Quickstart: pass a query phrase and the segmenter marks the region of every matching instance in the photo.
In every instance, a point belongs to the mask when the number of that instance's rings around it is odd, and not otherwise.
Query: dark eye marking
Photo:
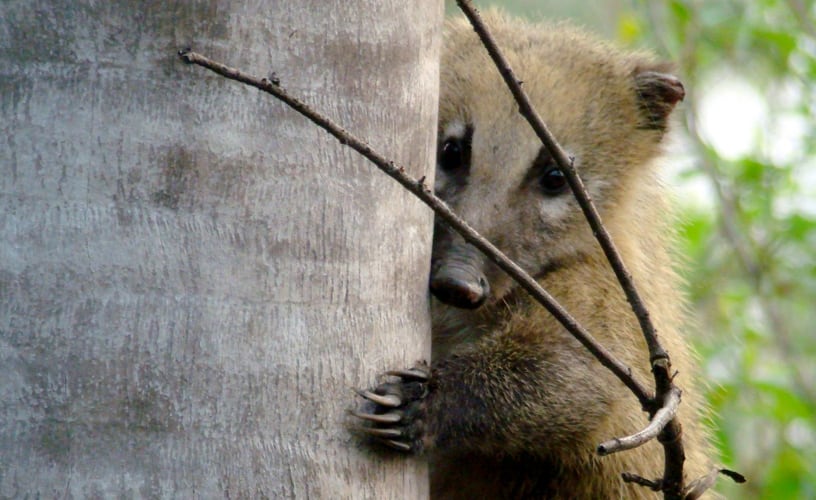
[[[465,175],[469,172],[471,159],[471,145],[473,133],[473,127],[468,125],[461,136],[450,136],[443,139],[440,143],[438,148],[437,163],[440,170],[449,174],[458,174]]]
[[[562,171],[558,168],[553,159],[545,147],[542,147],[527,173],[524,182],[525,186],[537,183],[537,189],[546,196],[553,197],[560,195],[569,191],[569,186],[565,176]]]

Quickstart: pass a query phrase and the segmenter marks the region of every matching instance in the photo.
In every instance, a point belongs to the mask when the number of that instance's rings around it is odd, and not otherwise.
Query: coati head
[[[541,276],[582,256],[597,245],[564,177],[525,119],[470,25],[463,18],[448,22],[442,58],[437,167],[435,191],[462,217],[532,275]],[[563,148],[568,152],[603,217],[626,211],[628,197],[637,197],[639,187],[658,182],[650,165],[660,152],[670,112],[684,96],[683,85],[647,54],[624,52],[567,24],[543,25],[522,24],[494,12],[484,17],[535,106]],[[461,308],[477,308],[486,302],[498,302],[513,288],[510,279],[457,234],[438,221],[435,230],[430,289],[441,302]]]

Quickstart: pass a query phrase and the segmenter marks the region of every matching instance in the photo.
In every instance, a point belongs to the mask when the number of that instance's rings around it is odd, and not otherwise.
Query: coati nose
[[[489,285],[485,277],[474,273],[460,267],[447,266],[434,273],[430,281],[430,289],[434,296],[443,303],[459,308],[470,309],[475,309],[481,306],[490,294]]]

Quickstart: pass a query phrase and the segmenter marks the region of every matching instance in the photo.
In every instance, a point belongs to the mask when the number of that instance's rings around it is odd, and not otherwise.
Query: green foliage
[[[711,383],[708,396],[714,410],[718,444],[724,464],[747,475],[750,483],[738,487],[723,479],[717,488],[729,498],[815,498],[816,490],[816,338],[813,334],[816,317],[816,147],[816,133],[811,116],[816,107],[816,96],[811,83],[816,75],[816,34],[813,1],[781,0],[704,2],[689,0],[669,0],[662,2],[641,2],[634,11],[621,13],[619,33],[623,42],[662,47],[665,56],[678,62],[691,99],[685,104],[688,141],[695,153],[694,167],[682,173],[681,182],[701,181],[720,186],[705,206],[685,206],[681,249],[689,259],[688,274],[691,295],[703,317],[703,331],[696,340],[705,362],[705,375]],[[717,136],[730,133],[727,126],[707,132],[704,121],[715,85],[727,88],[730,82],[751,87],[762,102],[743,101],[746,107],[759,105],[761,112],[744,138],[737,154],[719,146]],[[714,118],[740,120],[742,110],[721,107]],[[734,123],[734,130],[745,130],[744,123]]]

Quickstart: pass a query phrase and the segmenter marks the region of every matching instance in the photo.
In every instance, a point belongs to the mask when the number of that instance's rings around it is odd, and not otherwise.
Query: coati
[[[655,440],[637,449],[599,458],[594,449],[601,441],[638,432],[648,421],[636,398],[549,315],[501,271],[444,224],[436,222],[430,279],[433,327],[433,364],[389,372],[385,382],[370,391],[361,391],[368,405],[355,414],[367,421],[367,432],[393,448],[431,457],[431,489],[433,498],[657,498],[657,492],[621,481],[624,470],[652,479],[663,473],[663,449]],[[675,381],[685,390],[679,413],[686,453],[685,477],[688,482],[708,471],[709,441],[701,420],[704,409],[694,382],[695,364],[683,335],[689,326],[670,247],[671,236],[665,198],[656,171],[673,107],[684,97],[682,84],[648,54],[622,51],[567,24],[530,24],[489,11],[483,17],[546,123],[571,156],[635,280],[678,375]],[[652,384],[648,352],[637,322],[563,175],[524,119],[469,23],[463,18],[447,22],[442,55],[436,193],[478,230],[530,273],[644,383]]]

